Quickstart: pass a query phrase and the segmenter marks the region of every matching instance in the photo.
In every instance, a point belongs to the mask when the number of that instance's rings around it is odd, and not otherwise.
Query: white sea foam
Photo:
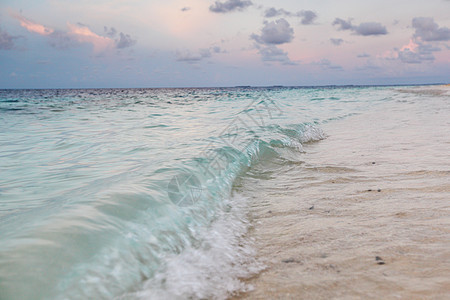
[[[301,143],[306,143],[318,141],[322,140],[326,138],[326,135],[322,129],[316,126],[310,125],[306,125],[301,135],[300,140]]]
[[[296,150],[299,152],[303,152],[303,146],[300,141],[294,139],[290,137],[287,137],[281,140],[283,146],[284,146],[295,149]]]
[[[171,254],[165,257],[165,262],[153,277],[145,282],[139,291],[124,295],[119,299],[225,299],[229,296],[239,291],[246,291],[253,288],[240,280],[258,272],[264,268],[262,264],[254,259],[254,252],[251,239],[245,238],[250,224],[247,218],[248,206],[248,199],[238,195],[234,196],[224,204],[226,209],[220,211],[216,219],[210,226],[199,233],[198,239],[202,241],[197,247],[191,246],[185,249],[179,254]]]

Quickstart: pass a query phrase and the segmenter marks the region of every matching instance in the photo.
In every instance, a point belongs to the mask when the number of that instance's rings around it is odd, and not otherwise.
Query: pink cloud
[[[62,40],[65,44],[69,41],[80,44],[89,44],[93,45],[93,51],[96,53],[100,53],[116,47],[116,41],[111,38],[98,35],[90,30],[87,26],[80,24],[75,24],[67,23],[68,31],[66,32],[57,31],[44,25],[32,21],[17,13],[11,13],[11,15],[19,21],[21,26],[25,28],[30,32],[49,37],[52,45],[58,45],[57,41]]]
[[[402,46],[400,50],[403,51],[407,49],[411,51],[415,52],[415,50],[420,46],[412,39],[410,39],[409,43],[406,45]]]
[[[106,37],[100,36],[93,32],[86,26],[78,25],[67,23],[69,30],[67,34],[75,40],[80,43],[87,43],[92,44],[94,48],[94,52],[98,53],[115,47],[115,43],[113,39]]]
[[[48,35],[53,34],[54,30],[45,26],[32,21],[18,14],[13,13],[12,16],[18,20],[20,21],[20,25],[25,28],[30,32],[36,33],[42,35]]]

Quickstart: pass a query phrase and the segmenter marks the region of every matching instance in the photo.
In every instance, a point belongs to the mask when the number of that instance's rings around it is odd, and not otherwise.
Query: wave
[[[255,259],[251,241],[245,236],[250,226],[247,214],[250,200],[235,193],[233,188],[237,181],[250,170],[260,166],[268,166],[278,160],[295,160],[303,150],[303,144],[323,140],[326,136],[322,130],[312,123],[286,125],[270,125],[257,128],[243,128],[236,132],[228,132],[209,140],[216,142],[188,160],[180,160],[178,165],[158,169],[148,173],[143,172],[141,182],[131,184],[126,179],[128,174],[123,174],[115,181],[108,181],[108,188],[94,194],[84,193],[38,225],[28,229],[20,238],[20,244],[15,241],[1,246],[6,250],[0,253],[0,290],[7,299],[78,299],[82,298],[109,299],[115,298],[124,299],[136,298],[165,299],[205,298],[223,299],[236,292],[251,289],[239,279],[248,277],[265,267]],[[45,276],[38,278],[30,270],[45,270]],[[27,282],[27,288],[23,290],[23,282]]]
[[[255,260],[255,252],[252,247],[252,241],[247,238],[246,234],[250,225],[247,215],[249,200],[239,195],[235,195],[223,203],[230,209],[226,211],[219,211],[216,219],[209,228],[205,228],[198,233],[199,244],[187,246],[180,254],[167,254],[164,262],[153,277],[149,279],[144,283],[139,291],[123,295],[119,299],[225,299],[237,291],[247,291],[252,289],[239,280],[262,270],[264,266]]]
[[[188,298],[209,299],[224,299],[234,293],[252,289],[239,279],[246,278],[260,271],[264,266],[255,259],[251,240],[245,237],[250,225],[247,217],[249,200],[233,192],[234,184],[251,169],[257,166],[269,164],[279,159],[286,159],[303,151],[302,144],[321,140],[326,137],[323,131],[312,123],[285,126],[268,126],[254,136],[248,135],[246,140],[247,145],[242,149],[222,143],[222,147],[208,149],[181,167],[156,170],[158,180],[153,180],[150,189],[159,193],[154,198],[163,199],[159,208],[166,211],[155,216],[159,221],[146,224],[146,228],[152,228],[150,234],[137,240],[141,242],[145,239],[153,243],[146,243],[144,248],[136,246],[123,253],[135,253],[134,268],[130,268],[132,258],[122,258],[120,263],[114,262],[129,270],[119,274],[141,274],[140,283],[129,291],[122,292],[119,298],[156,299],[184,299]],[[96,290],[82,295],[97,295],[100,287],[89,285]],[[104,282],[104,286],[111,284],[111,278]],[[123,283],[123,279],[116,279],[117,284]],[[89,286],[87,278],[82,286]],[[148,206],[154,211],[157,205]],[[136,250],[153,255],[144,255]]]
[[[156,272],[154,276],[145,281],[140,290],[129,294],[123,295],[123,299],[133,298],[146,299],[184,299],[188,298],[201,299],[224,299],[238,291],[246,291],[252,288],[238,279],[251,276],[264,268],[262,264],[254,259],[254,251],[251,246],[253,242],[245,237],[250,225],[247,218],[249,200],[239,195],[233,193],[233,186],[249,169],[272,162],[278,159],[290,159],[286,152],[299,154],[303,150],[302,143],[309,143],[322,140],[326,137],[325,133],[318,127],[312,124],[300,124],[286,127],[278,126],[270,126],[264,129],[266,137],[259,136],[252,139],[242,151],[229,146],[225,146],[211,151],[227,161],[223,169],[216,169],[210,165],[215,163],[214,158],[197,157],[196,162],[201,164],[198,169],[190,168],[196,179],[190,181],[191,185],[187,184],[179,195],[188,194],[190,189],[200,189],[200,192],[187,202],[191,205],[183,208],[189,210],[192,217],[206,220],[210,219],[203,214],[210,210],[214,211],[214,221],[208,226],[200,228],[195,237],[197,243],[187,244],[181,252],[166,254],[164,261]],[[211,172],[198,172],[205,169],[210,166]],[[180,230],[173,233],[179,234]]]

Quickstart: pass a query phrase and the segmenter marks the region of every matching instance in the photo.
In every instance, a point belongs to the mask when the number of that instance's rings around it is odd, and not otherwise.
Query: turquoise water
[[[234,291],[247,289],[245,284],[239,280],[260,271],[263,267],[254,257],[251,241],[245,236],[252,225],[247,215],[250,200],[237,194],[233,189],[244,176],[251,176],[264,181],[271,169],[301,161],[304,144],[327,138],[320,126],[369,110],[374,106],[399,99],[398,93],[391,87],[323,87],[319,88],[227,88],[205,89],[103,89],[73,90],[0,90],[0,299],[107,299],[224,298]]]

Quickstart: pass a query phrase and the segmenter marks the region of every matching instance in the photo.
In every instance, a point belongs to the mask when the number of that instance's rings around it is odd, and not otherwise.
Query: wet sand
[[[380,105],[373,110],[322,127],[329,136],[326,140],[307,145],[296,162],[274,168],[264,179],[248,176],[237,191],[248,191],[244,195],[252,198],[252,216],[254,227],[248,235],[255,240],[259,260],[265,262],[267,268],[256,276],[245,280],[254,290],[236,295],[234,299],[450,299],[450,99],[447,87],[440,87],[441,92],[435,88],[418,88],[415,94],[399,90],[397,99]]]

